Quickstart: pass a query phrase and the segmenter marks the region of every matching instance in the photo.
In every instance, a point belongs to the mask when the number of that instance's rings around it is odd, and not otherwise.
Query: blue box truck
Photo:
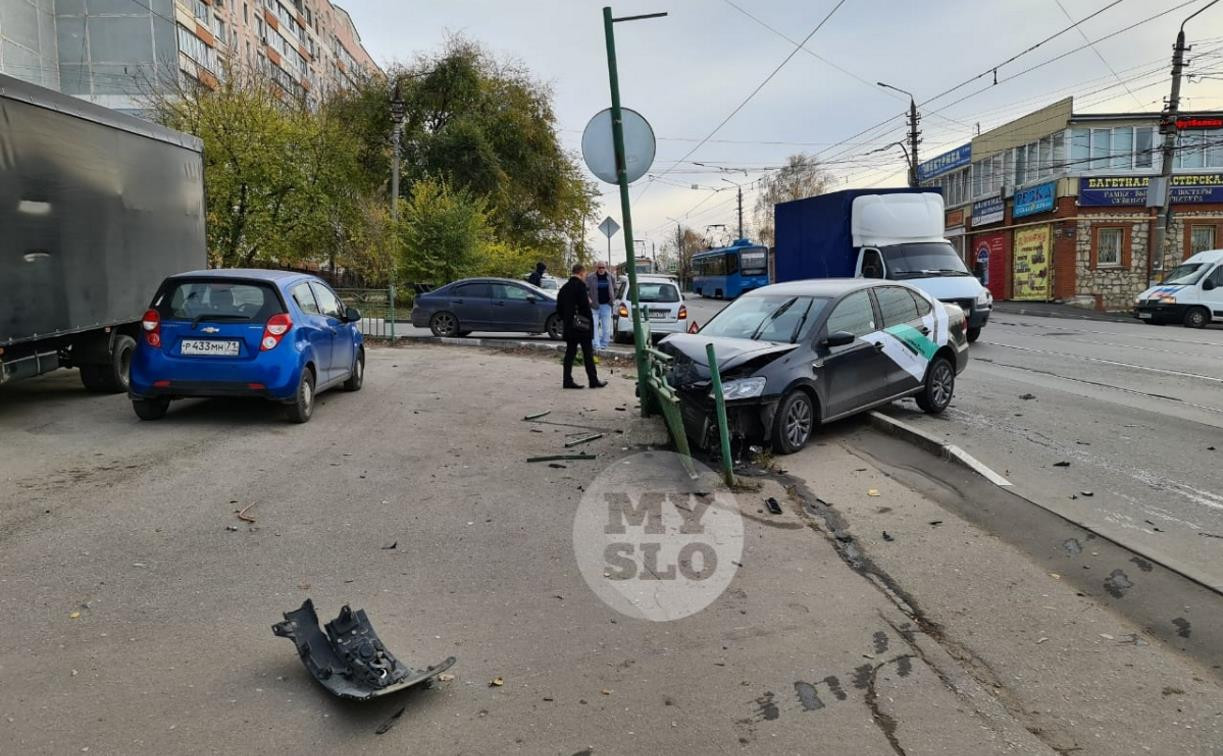
[[[900,189],[848,189],[775,205],[775,274],[777,282],[822,278],[868,277],[901,281],[917,286],[941,301],[958,304],[964,311],[968,322],[968,340],[976,341],[992,310],[992,297],[944,237],[944,204],[940,193],[927,190],[904,188]]]

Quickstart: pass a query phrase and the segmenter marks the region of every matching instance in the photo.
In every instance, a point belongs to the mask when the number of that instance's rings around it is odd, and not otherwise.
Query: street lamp
[[[398,221],[398,210],[400,171],[400,141],[402,126],[406,110],[406,105],[402,98],[400,84],[396,81],[390,104],[390,109],[393,121],[392,142],[393,149],[392,164],[391,209],[391,216],[393,221]]]
[[[908,96],[910,100],[909,124],[910,128],[909,139],[911,150],[909,157],[910,170],[909,175],[909,183],[911,187],[918,187],[917,169],[919,136],[917,108],[914,95],[908,91],[883,82],[877,82],[877,86],[895,91]]]

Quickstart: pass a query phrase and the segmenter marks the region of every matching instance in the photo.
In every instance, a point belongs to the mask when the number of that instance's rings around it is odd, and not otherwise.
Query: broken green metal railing
[[[361,311],[362,318],[359,323],[360,330],[366,337],[387,339],[394,341],[396,337],[396,287],[392,285],[388,287],[373,289],[344,288],[335,290],[345,305],[354,307]]]
[[[690,449],[685,431],[677,393],[667,382],[666,375],[673,361],[671,356],[648,346],[644,348],[647,368],[646,387],[655,400],[654,404],[662,414],[669,432],[677,451],[681,456],[687,472],[691,476],[695,476],[695,469],[692,462]]]
[[[723,476],[727,486],[734,486],[733,466],[725,401],[720,373],[713,343],[707,343],[706,348],[712,393],[715,401],[717,423],[719,434],[722,468]]]

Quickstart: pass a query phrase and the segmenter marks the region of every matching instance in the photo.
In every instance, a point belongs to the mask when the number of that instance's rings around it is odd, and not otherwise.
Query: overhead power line
[[[1133,99],[1141,105],[1138,97],[1122,82],[1117,72],[1093,43],[1090,47],[1100,61],[1113,75],[1122,85]],[[1065,17],[1069,20],[1074,21],[1060,0],[1053,0],[1057,5]],[[1085,32],[1080,28],[1075,28],[1084,41],[1089,41]]]
[[[764,80],[751,91],[714,129],[683,156],[680,161],[686,160],[690,157],[714,136],[760,92],[798,52],[800,48],[795,48],[766,76]],[[847,0],[839,0],[836,4],[805,37],[802,42],[803,45],[818,32]],[[637,197],[638,201],[649,188],[649,183]],[[668,172],[664,170],[663,175]]]

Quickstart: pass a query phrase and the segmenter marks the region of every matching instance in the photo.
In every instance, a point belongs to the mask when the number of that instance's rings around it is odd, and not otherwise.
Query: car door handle
[[[501,307],[505,307],[505,302],[499,301],[495,301],[494,303],[493,301],[493,306]]]

